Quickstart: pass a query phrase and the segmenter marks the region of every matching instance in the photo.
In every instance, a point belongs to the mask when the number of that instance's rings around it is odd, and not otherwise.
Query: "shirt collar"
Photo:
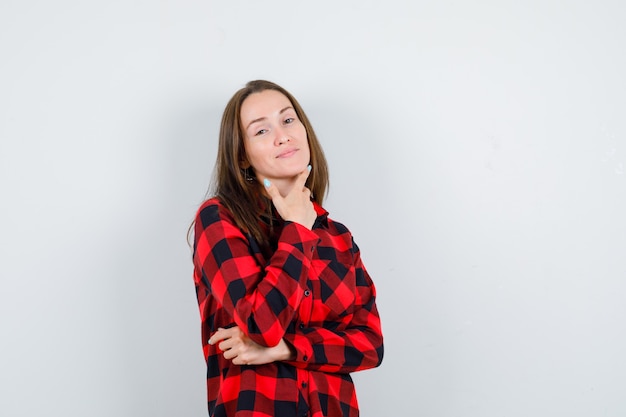
[[[316,224],[320,223],[324,225],[324,227],[328,227],[328,211],[314,201],[313,200],[313,205],[315,210],[317,214]]]
[[[315,224],[320,224],[327,228],[328,225],[328,211],[326,210],[320,205],[313,200],[313,205],[317,215],[317,218]],[[270,219],[266,209],[265,212],[262,211],[259,217],[265,224],[270,225]],[[272,204],[271,209],[271,215],[274,220],[282,224],[282,220],[276,211],[276,210]],[[267,203],[271,202],[268,198]]]

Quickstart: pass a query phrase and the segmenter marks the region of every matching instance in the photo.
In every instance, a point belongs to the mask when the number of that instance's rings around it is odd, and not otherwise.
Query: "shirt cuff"
[[[284,225],[279,241],[279,245],[282,243],[286,243],[297,248],[306,256],[310,258],[316,249],[320,240],[318,235],[301,224],[295,222],[287,221]]]
[[[287,362],[299,367],[305,366],[311,361],[313,354],[313,349],[312,345],[309,340],[305,337],[301,335],[295,334],[285,334],[284,340],[292,346],[296,354],[296,356],[294,360]]]

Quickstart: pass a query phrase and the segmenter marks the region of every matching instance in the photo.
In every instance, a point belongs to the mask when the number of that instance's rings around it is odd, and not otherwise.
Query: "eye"
[[[294,122],[295,120],[296,119],[291,117],[286,119],[285,119],[284,123],[286,124],[290,124]]]
[[[263,134],[267,132],[267,130],[265,129],[261,129],[255,133],[255,136],[258,136]]]

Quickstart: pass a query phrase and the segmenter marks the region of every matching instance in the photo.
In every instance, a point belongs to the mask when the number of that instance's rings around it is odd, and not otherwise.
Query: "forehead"
[[[292,104],[286,96],[278,91],[274,90],[266,90],[249,95],[243,102],[241,106],[241,121],[244,126],[251,121],[261,118],[269,117],[278,113],[286,107],[292,107]]]

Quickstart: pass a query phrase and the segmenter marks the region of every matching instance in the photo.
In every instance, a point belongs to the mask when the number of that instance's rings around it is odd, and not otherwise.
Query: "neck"
[[[281,196],[284,197],[289,194],[293,188],[295,184],[296,178],[282,179],[275,179],[269,178],[272,184],[278,189]],[[264,196],[269,198],[269,196],[266,192],[262,184],[262,181],[259,181],[260,187]]]
[[[283,196],[284,197],[290,193],[293,188],[295,183],[295,179],[281,179],[279,180],[274,180],[273,182],[279,191],[282,197]]]

